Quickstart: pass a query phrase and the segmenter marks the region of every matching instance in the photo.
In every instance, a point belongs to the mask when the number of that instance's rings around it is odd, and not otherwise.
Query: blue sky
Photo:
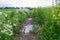
[[[47,6],[51,6],[52,4],[52,0],[0,0],[0,7],[10,6],[11,7],[36,7],[43,6],[41,7]]]

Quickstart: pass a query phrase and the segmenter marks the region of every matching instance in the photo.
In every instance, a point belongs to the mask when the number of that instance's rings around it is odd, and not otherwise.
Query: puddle
[[[30,20],[32,20],[32,18],[27,19]]]
[[[30,29],[31,31],[33,27],[34,26],[29,24],[27,25],[23,28],[22,33],[29,33]]]

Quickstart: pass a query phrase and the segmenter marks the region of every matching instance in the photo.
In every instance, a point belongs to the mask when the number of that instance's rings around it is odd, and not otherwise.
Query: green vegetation
[[[19,32],[20,27],[19,27],[23,22],[24,24],[24,22],[29,14],[30,17],[31,15],[33,20],[33,21],[37,24],[33,26],[33,31],[32,32],[37,35],[38,39],[36,40],[60,40],[60,5],[59,4],[54,7],[45,7],[33,8],[33,9],[29,11],[24,10],[20,9],[22,10],[18,9],[0,9],[0,40],[14,40],[14,36],[17,34],[21,34]],[[38,24],[40,25],[37,25]]]
[[[33,20],[37,23],[40,24],[40,27],[37,28],[37,26],[34,27],[33,32],[35,32],[37,34],[38,38],[38,40],[60,40],[60,24],[59,26],[60,22],[60,5],[57,5],[57,7],[50,8],[52,7],[46,8],[36,8],[31,11]]]
[[[23,23],[25,20],[27,15],[27,11],[22,10],[22,11],[18,9],[1,9],[0,12],[0,40],[13,40],[13,36],[17,34],[19,34],[19,25]]]

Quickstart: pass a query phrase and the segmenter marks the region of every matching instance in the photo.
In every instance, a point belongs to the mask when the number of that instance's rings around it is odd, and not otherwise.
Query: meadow
[[[36,40],[60,40],[60,5],[57,5],[53,7],[43,7],[33,8],[33,9],[28,11],[20,9],[0,9],[0,40],[14,40],[14,36],[17,34],[18,36],[20,33],[19,34],[20,26],[23,22],[24,24],[24,22],[29,15],[32,17],[33,21],[37,24],[40,24],[38,25],[34,25],[32,32],[33,33],[37,36],[38,39]]]
[[[0,9],[0,40],[14,40],[14,36],[17,34],[19,34],[19,27],[20,29],[19,25],[23,23],[25,21],[26,17],[28,14],[27,15],[28,12],[23,10],[15,9]]]
[[[33,20],[38,24],[40,25],[38,26],[35,25],[35,27],[33,27],[33,32],[37,35],[38,39],[36,40],[60,40],[60,5],[57,5],[53,7],[49,7],[45,8],[47,7],[41,8],[43,7],[39,8],[35,8],[31,11]]]

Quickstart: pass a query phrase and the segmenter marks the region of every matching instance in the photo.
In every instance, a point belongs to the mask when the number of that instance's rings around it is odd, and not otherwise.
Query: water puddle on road
[[[25,33],[25,34],[30,32],[31,29],[32,31],[33,25],[29,24],[27,25],[23,28],[22,32]]]

